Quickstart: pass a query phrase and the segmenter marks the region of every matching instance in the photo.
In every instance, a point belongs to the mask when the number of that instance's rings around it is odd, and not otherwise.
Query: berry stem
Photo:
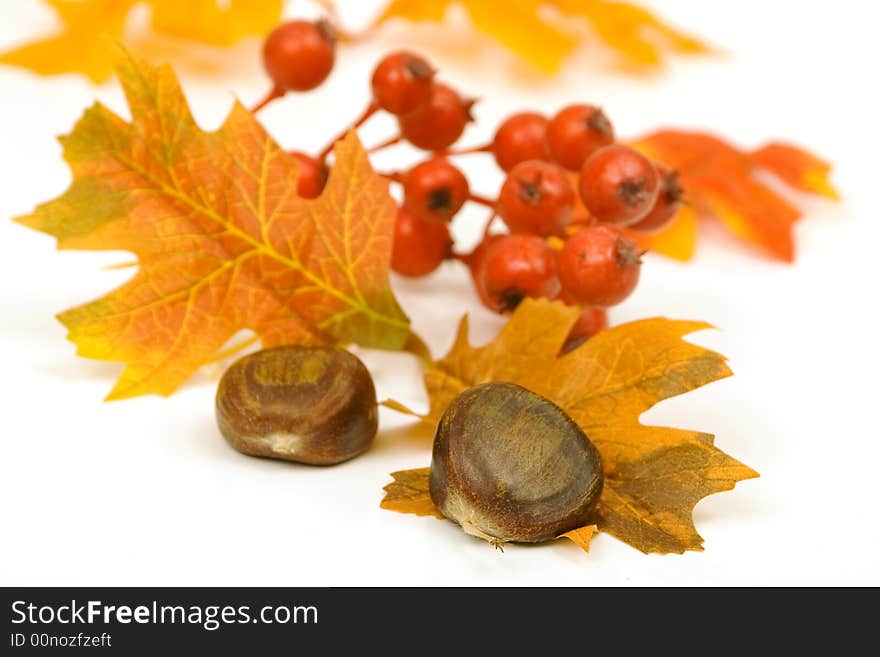
[[[403,184],[405,181],[405,174],[401,172],[395,171],[391,171],[393,172],[381,173],[379,175],[393,182]]]
[[[494,210],[497,204],[497,201],[472,193],[468,194],[468,200],[475,203],[485,206]]]
[[[397,144],[403,141],[403,136],[399,134],[382,142],[368,149],[367,152],[369,154],[373,154],[380,151]]]
[[[491,228],[498,216],[496,212],[493,212],[487,221],[485,225],[482,237],[482,240],[486,240],[489,237]]]
[[[251,114],[255,114],[265,107],[273,101],[284,96],[286,92],[282,89],[278,87],[273,87],[266,95],[266,96],[250,109]]]
[[[493,152],[493,144],[491,143],[482,145],[454,150],[446,150],[442,155],[451,157],[463,155],[482,153],[489,153]]]
[[[319,163],[324,164],[332,151],[336,143],[343,138],[349,131],[358,129],[380,109],[375,103],[371,102],[358,118],[347,128],[332,139],[319,154],[316,159]]]

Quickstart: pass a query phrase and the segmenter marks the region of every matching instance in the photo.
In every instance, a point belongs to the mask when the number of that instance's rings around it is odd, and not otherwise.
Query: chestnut
[[[499,547],[506,542],[538,542],[553,539],[570,530],[589,524],[592,512],[599,498],[604,480],[599,452],[578,425],[552,401],[512,383],[492,382],[473,387],[460,394],[449,406],[442,416],[436,432],[429,481],[431,499],[442,514],[460,525],[468,533],[484,539]]]
[[[239,359],[225,372],[218,386],[215,403],[217,424],[223,436],[236,450],[249,455],[281,459],[316,465],[331,465],[353,458],[366,450],[376,436],[378,420],[376,395],[372,378],[363,363],[347,350],[331,347],[297,346],[281,346],[263,350]]]

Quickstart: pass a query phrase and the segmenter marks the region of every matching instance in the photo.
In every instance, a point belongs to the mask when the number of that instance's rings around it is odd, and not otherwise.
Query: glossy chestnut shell
[[[568,531],[588,524],[601,492],[604,478],[599,453],[584,433],[564,411],[547,399],[515,384],[494,382],[469,388],[453,401],[444,413],[436,431],[429,482],[431,498],[442,514],[461,525],[465,531],[498,545],[508,542],[538,542],[553,539]]]
[[[236,450],[249,455],[281,459],[316,465],[331,465],[353,458],[367,449],[377,433],[377,408],[375,388],[369,372],[360,360],[346,350],[331,347],[281,346],[257,352],[237,360],[226,372],[219,383],[215,404],[218,427],[225,438]]]

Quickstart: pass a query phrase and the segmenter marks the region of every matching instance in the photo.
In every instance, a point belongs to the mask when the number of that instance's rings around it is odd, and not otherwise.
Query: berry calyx
[[[624,231],[614,226],[606,225],[597,225],[586,228],[570,237],[557,256],[558,278],[567,297],[582,305],[607,307],[618,304],[630,295],[637,285],[641,268],[641,255],[634,240]]]
[[[441,83],[434,83],[428,101],[413,112],[397,117],[402,136],[413,145],[424,150],[433,151],[441,151],[446,149],[458,140],[468,123],[472,121],[471,109],[475,101],[462,98],[453,88]]]
[[[547,118],[540,114],[532,112],[523,112],[511,116],[504,121],[496,132],[490,148],[499,167],[504,171],[508,171],[518,164],[528,160],[550,160],[550,155],[546,140],[546,134],[548,122]]]
[[[321,20],[314,22],[302,20],[294,20],[282,24],[273,30],[266,38],[263,49],[263,58],[264,66],[276,89],[284,91],[308,91],[320,85],[328,76],[334,66],[336,37],[332,27],[328,22]]]
[[[290,153],[297,160],[298,164],[297,192],[300,197],[306,199],[313,199],[318,197],[323,190],[327,180],[328,174],[327,168],[316,160],[304,153],[295,151]]]
[[[671,171],[661,165],[656,165],[661,179],[660,191],[657,200],[648,215],[630,227],[633,230],[645,233],[654,233],[663,229],[672,221],[679,209],[684,195],[684,191],[680,183],[677,172]]]
[[[499,195],[497,209],[499,214],[513,233],[533,233],[540,236],[561,235],[571,216],[575,195],[573,187],[565,171],[556,164],[537,160],[530,160],[516,165],[508,174]]]
[[[469,197],[469,187],[468,180],[461,171],[445,158],[436,157],[414,166],[404,177],[404,207],[421,220],[446,222],[450,221]]]
[[[561,109],[548,123],[546,132],[548,149],[554,160],[568,170],[577,171],[592,154],[601,148],[614,143],[614,131],[611,122],[600,108],[591,105],[575,104]]]
[[[443,261],[451,255],[452,241],[447,224],[434,221],[422,221],[404,208],[400,208],[396,218],[391,266],[394,271],[407,277],[418,277],[427,275],[437,269]]]
[[[373,99],[377,106],[395,115],[402,115],[412,112],[426,104],[429,100],[434,83],[435,70],[421,57],[408,51],[398,51],[385,56],[374,69],[371,81]]]
[[[479,281],[476,287],[483,303],[490,309],[499,313],[512,312],[525,297],[555,298],[559,291],[559,281],[556,274],[555,253],[539,236],[529,234],[500,235],[489,243],[484,254],[480,258],[476,274]]]
[[[589,339],[608,327],[608,317],[607,312],[604,308],[592,307],[586,307],[581,313],[572,327],[565,341],[561,350],[561,354],[566,354],[582,345]]]
[[[589,212],[599,221],[625,226],[636,223],[648,215],[657,200],[660,187],[660,178],[656,168],[648,158],[631,148],[619,145],[611,145],[598,150],[585,162],[581,170],[579,184],[580,195]]]

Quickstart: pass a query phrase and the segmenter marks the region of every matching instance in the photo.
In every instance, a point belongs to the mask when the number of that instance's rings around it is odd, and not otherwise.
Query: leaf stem
[[[427,345],[419,335],[412,331],[411,331],[403,349],[407,352],[412,354],[419,358],[424,365],[429,365],[433,362],[433,358]]]

